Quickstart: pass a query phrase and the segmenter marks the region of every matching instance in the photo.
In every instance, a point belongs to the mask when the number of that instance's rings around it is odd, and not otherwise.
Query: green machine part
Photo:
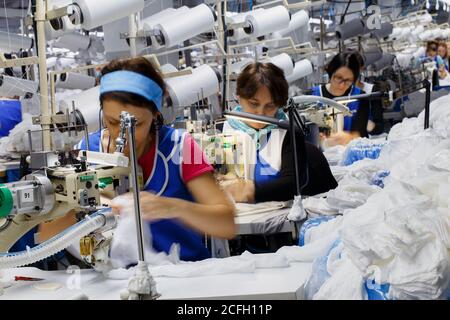
[[[103,189],[107,187],[107,185],[112,184],[114,180],[113,179],[112,177],[106,177],[104,178],[100,178],[99,181],[99,188]]]
[[[0,218],[4,218],[8,216],[10,213],[13,207],[13,199],[12,194],[8,187],[4,185],[0,185]]]

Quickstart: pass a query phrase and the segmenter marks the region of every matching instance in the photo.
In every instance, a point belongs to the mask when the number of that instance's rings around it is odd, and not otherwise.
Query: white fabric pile
[[[369,284],[373,279],[378,286],[389,284],[388,299],[447,299],[450,281],[450,109],[450,94],[431,103],[430,129],[423,131],[423,112],[418,118],[406,119],[392,129],[387,142],[378,159],[358,161],[346,168],[339,187],[329,192],[326,198],[309,198],[304,200],[305,210],[317,217],[323,209],[322,215],[329,215],[332,209],[339,207],[343,216],[323,222],[319,226],[308,229],[304,235],[304,247],[289,249],[290,256],[313,258],[317,272],[311,276],[307,289],[307,297],[315,299],[364,299],[368,297],[365,287],[370,288]],[[373,174],[381,170],[391,172],[385,179],[383,189],[370,185]]]
[[[332,166],[338,165],[341,161],[345,151],[346,147],[342,145],[337,145],[332,147],[324,149],[324,155],[328,161],[331,167]]]
[[[0,139],[0,155],[8,155],[12,152],[22,152],[29,151],[30,147],[28,131],[34,131],[41,130],[41,125],[32,125],[32,116],[26,113],[22,115],[22,121],[13,128],[10,132],[8,136]],[[41,134],[36,134],[32,132],[31,137],[33,150],[42,150],[42,141]]]
[[[360,206],[365,203],[370,196],[380,191],[382,189],[374,185],[370,185],[365,182],[352,177],[347,177],[340,181],[339,186],[335,189],[328,192],[327,196],[326,201],[329,207],[336,210],[341,214],[345,212],[345,210],[359,207]]]

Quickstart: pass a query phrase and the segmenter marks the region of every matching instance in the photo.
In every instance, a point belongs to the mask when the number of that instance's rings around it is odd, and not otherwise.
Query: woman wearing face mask
[[[325,69],[329,76],[330,80],[328,84],[317,86],[312,88],[312,94],[332,99],[340,97],[348,96],[350,100],[352,95],[357,95],[365,93],[355,85],[360,75],[360,63],[355,55],[349,52],[336,54]],[[355,138],[368,136],[367,126],[369,118],[370,108],[367,100],[358,100],[345,105],[353,112],[352,116],[345,116],[343,131],[331,135],[326,141],[326,145],[345,145]]]
[[[115,152],[115,141],[119,134],[121,112],[125,111],[136,117],[136,147],[138,163],[142,168],[145,184],[140,194],[142,216],[152,233],[152,244],[155,251],[168,253],[173,243],[180,244],[180,259],[188,261],[201,260],[210,257],[209,252],[202,242],[202,234],[207,234],[222,238],[232,238],[234,234],[234,206],[217,184],[212,174],[213,169],[207,162],[201,150],[190,135],[181,131],[162,125],[161,107],[165,91],[165,84],[159,73],[147,59],[140,57],[129,60],[111,62],[102,69],[100,81],[100,100],[103,110],[103,117],[106,128],[89,136],[89,150],[110,153]],[[79,147],[84,150],[87,144],[83,140]],[[123,154],[129,155],[128,143]]]
[[[236,202],[250,202],[283,201],[293,199],[295,192],[295,182],[293,158],[290,135],[286,131],[275,126],[249,121],[230,119],[224,123],[224,133],[231,133],[240,135],[247,143],[248,149],[244,150],[248,165],[247,170],[249,175],[247,180],[238,179],[225,186],[226,190],[231,193]],[[237,80],[237,93],[240,105],[233,110],[280,119],[287,120],[287,116],[281,108],[285,105],[288,99],[288,84],[281,69],[271,63],[255,63],[246,67],[239,76]],[[309,181],[303,190],[303,195],[313,195],[325,192],[336,187],[337,183],[332,174],[327,161],[321,151],[312,144],[306,143],[309,173]],[[301,137],[296,137],[298,142]]]

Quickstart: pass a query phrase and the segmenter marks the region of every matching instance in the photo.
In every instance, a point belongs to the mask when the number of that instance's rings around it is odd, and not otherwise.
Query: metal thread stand
[[[306,147],[306,135],[308,131],[307,127],[305,126],[297,109],[292,99],[290,99],[287,106],[287,109],[289,117],[289,123],[292,147],[294,165],[295,175],[295,195],[300,196],[304,188],[307,184],[309,180],[309,174],[307,154]],[[297,141],[296,132],[300,133],[300,139],[297,146]],[[298,154],[298,147],[300,150],[300,160]],[[295,130],[297,126],[298,130]]]
[[[424,84],[426,92],[425,99],[425,104],[424,125],[424,129],[428,129],[429,127],[430,108],[431,96],[431,85],[429,81],[428,80],[424,80]]]
[[[134,190],[133,195],[135,210],[135,216],[138,251],[138,263],[136,273],[134,277],[130,278],[129,287],[128,286],[129,291],[133,290],[132,295],[133,293],[132,299],[142,300],[147,299],[156,299],[159,295],[156,291],[154,281],[148,270],[148,267],[145,261],[144,248],[143,225],[142,226],[139,190],[139,186],[137,156],[135,137],[136,123],[137,122],[135,117],[126,112],[122,111],[120,116],[121,126],[121,131],[122,135],[116,140],[121,140],[122,144],[120,148],[123,152],[125,146],[125,142],[123,138],[125,134],[124,129],[128,129],[128,139],[131,164],[132,186]]]

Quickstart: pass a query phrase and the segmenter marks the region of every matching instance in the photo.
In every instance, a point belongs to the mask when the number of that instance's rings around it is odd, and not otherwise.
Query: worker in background
[[[380,99],[375,98],[373,99],[369,99],[368,102],[370,110],[368,123],[367,124],[367,132],[371,135],[378,135],[384,133],[383,107]],[[356,82],[356,86],[364,92],[368,94],[379,91],[378,86],[361,80],[363,73],[365,69],[365,63],[364,59],[360,53],[354,50],[349,52],[355,54],[359,62],[360,66],[360,76]]]
[[[445,63],[441,57],[437,54],[438,50],[438,42],[436,41],[428,41],[426,47],[426,52],[425,57],[421,58],[425,60],[428,59],[432,61],[435,61],[436,67],[438,71],[439,77],[440,79],[444,79],[447,77],[448,73],[445,67]]]
[[[449,71],[449,62],[448,47],[446,42],[444,41],[439,41],[438,46],[438,54],[442,59],[444,63],[445,67],[446,70]]]
[[[358,80],[360,75],[360,63],[356,55],[350,52],[344,52],[335,55],[326,67],[325,71],[327,72],[330,80],[327,84],[313,87],[311,93],[314,95],[332,99],[340,97],[348,96],[350,100],[352,95],[364,94],[364,91],[356,86]],[[331,134],[325,141],[325,144],[329,146],[336,145],[346,145],[355,138],[364,137],[368,137],[368,132],[367,128],[370,112],[370,107],[367,100],[358,100],[345,104],[353,112],[352,116],[345,116],[343,131]]]
[[[121,111],[126,111],[137,118],[136,137],[136,146],[138,162],[143,171],[145,186],[140,194],[142,217],[151,231],[153,248],[158,252],[169,252],[173,243],[180,244],[180,259],[188,261],[196,261],[210,257],[210,253],[202,242],[202,235],[206,234],[221,238],[232,238],[235,232],[234,219],[234,206],[215,181],[212,166],[208,164],[202,151],[189,134],[163,125],[161,112],[163,99],[165,92],[165,84],[160,74],[147,59],[141,57],[128,60],[120,60],[112,61],[102,69],[100,83],[100,102],[103,109],[103,117],[106,128],[89,136],[89,150],[110,153],[115,153],[115,142],[119,135]],[[59,230],[48,228],[39,232],[47,238],[74,223],[74,219],[66,216],[66,220],[59,223]],[[79,148],[84,149],[86,145],[82,140]],[[129,155],[128,144],[123,154]]]
[[[0,97],[0,115],[1,113],[0,122],[0,137],[4,137],[8,136],[10,131],[18,124],[22,121],[22,117],[21,104],[19,97]]]
[[[249,121],[244,121],[229,119],[225,122],[223,132],[237,134],[248,141],[248,149],[243,152],[248,159],[246,163],[250,163],[249,169],[250,175],[247,180],[241,179],[223,182],[225,190],[229,191],[236,202],[249,202],[284,201],[293,199],[295,192],[295,181],[293,157],[290,135],[286,131],[275,126]],[[234,110],[286,120],[287,116],[281,108],[287,103],[289,86],[281,69],[271,63],[255,63],[248,66],[242,71],[237,80],[237,93],[239,104]],[[303,195],[314,195],[328,191],[337,187],[337,183],[332,174],[327,161],[322,152],[314,145],[307,143],[306,145],[309,173],[309,181],[303,190]]]

